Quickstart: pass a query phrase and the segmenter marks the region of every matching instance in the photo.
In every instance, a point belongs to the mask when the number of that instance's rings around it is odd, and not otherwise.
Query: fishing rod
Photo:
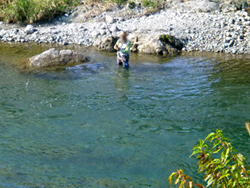
[[[112,32],[110,30],[106,21],[106,18],[104,16],[103,19],[109,32],[111,35],[112,37]],[[99,6],[100,5],[97,5],[98,9],[99,9],[100,13],[102,12]],[[106,13],[106,11],[104,12]],[[96,3],[95,2],[95,4],[96,4]],[[106,15],[107,14],[105,14],[105,15]]]

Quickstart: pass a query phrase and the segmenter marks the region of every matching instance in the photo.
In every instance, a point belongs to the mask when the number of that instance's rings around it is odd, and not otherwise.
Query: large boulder
[[[219,4],[220,8],[221,11],[224,12],[230,12],[244,9],[249,8],[250,4],[250,0],[210,0],[213,1]]]
[[[40,67],[44,67],[59,66],[64,65],[84,63],[85,62],[89,60],[81,54],[72,50],[63,50],[59,51],[54,48],[52,48],[38,55],[32,57],[28,59],[30,61],[30,65],[33,66]]]
[[[112,37],[104,37],[100,38],[95,41],[94,46],[98,48],[99,50],[113,52],[115,51],[114,47],[116,43],[119,38],[120,37],[116,37],[110,36]]]
[[[183,42],[173,36],[163,34],[159,35],[153,35],[137,34],[133,34],[129,36],[129,38],[131,42],[131,52],[136,52],[149,54],[166,55],[173,55],[177,54],[182,50],[183,46]],[[115,52],[114,47],[119,37],[110,36],[108,37],[102,37],[96,40],[94,44],[94,46],[98,48],[100,50],[104,51]]]
[[[192,1],[188,1],[186,0],[186,3],[184,0],[184,3],[178,3],[172,7],[176,9],[180,12],[212,12],[219,11],[219,3],[215,2],[211,2],[210,0],[204,0]]]
[[[130,37],[131,41],[131,51],[134,52],[144,53],[148,54],[167,55],[173,55],[177,54],[182,50],[183,46],[183,42],[173,36],[167,35],[162,35],[149,35],[148,36],[142,35],[134,35]]]

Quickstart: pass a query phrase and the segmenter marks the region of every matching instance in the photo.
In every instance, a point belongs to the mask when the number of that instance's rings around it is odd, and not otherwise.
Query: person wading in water
[[[128,68],[129,66],[129,59],[131,43],[127,38],[127,33],[124,31],[122,31],[120,37],[120,38],[116,43],[114,48],[115,48],[116,51],[117,49],[117,64],[119,65],[123,65],[123,67]]]

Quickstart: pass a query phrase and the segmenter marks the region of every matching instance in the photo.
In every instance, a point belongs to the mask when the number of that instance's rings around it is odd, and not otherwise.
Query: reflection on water
[[[188,157],[194,144],[201,138],[218,128],[223,130],[234,146],[250,160],[249,136],[244,127],[245,121],[249,121],[250,101],[249,95],[250,85],[248,57],[239,57],[210,54],[185,54],[167,59],[154,56],[143,56],[131,54],[131,66],[129,70],[116,66],[115,54],[103,54],[91,50],[72,47],[81,52],[88,53],[92,58],[93,62],[103,62],[105,68],[88,70],[93,66],[54,70],[41,70],[24,72],[12,66],[19,59],[24,59],[48,47],[37,47],[37,51],[26,52],[33,47],[28,45],[20,51],[14,50],[7,55],[0,50],[0,126],[0,187],[168,187],[167,178],[171,172],[181,168],[197,180],[201,180],[202,175],[197,174],[196,159]],[[1,49],[11,49],[7,46]],[[21,47],[11,46],[17,49]]]
[[[127,95],[130,88],[129,75],[129,69],[125,69],[122,67],[118,67],[116,73],[116,75],[114,79],[114,84],[115,88],[119,91],[119,95],[122,97],[120,98],[124,100],[128,100],[128,99]]]

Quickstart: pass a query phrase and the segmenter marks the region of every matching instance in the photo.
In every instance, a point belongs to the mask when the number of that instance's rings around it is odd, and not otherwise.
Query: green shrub
[[[6,1],[1,1],[0,6],[0,12],[1,20],[3,20],[7,22],[10,22],[25,21],[30,23],[38,21],[49,20],[53,19],[55,15],[64,13],[65,12],[70,10],[73,6],[77,5],[79,0],[10,0]]]
[[[142,0],[142,3],[144,7],[155,7],[156,6],[155,2],[154,2],[151,0]]]
[[[129,4],[129,8],[131,9],[135,7],[136,7],[136,3],[132,1],[130,1]]]
[[[111,0],[112,2],[117,4],[120,5],[127,3],[128,0]]]
[[[250,170],[246,167],[245,163],[245,159],[241,154],[237,152],[223,135],[221,130],[217,130],[216,133],[212,133],[207,136],[205,140],[200,140],[199,144],[194,147],[192,155],[198,155],[197,158],[200,161],[198,162],[199,168],[199,172],[204,172],[205,174],[204,180],[207,182],[207,187],[228,188],[246,188],[250,187]],[[171,187],[174,178],[175,180],[174,185],[180,184],[179,185],[180,188],[186,187],[187,188],[192,188],[196,187],[203,188],[203,185],[194,183],[191,177],[184,174],[182,170],[177,170],[177,172],[172,173],[169,178],[169,183]],[[207,143],[208,140],[211,143]]]

